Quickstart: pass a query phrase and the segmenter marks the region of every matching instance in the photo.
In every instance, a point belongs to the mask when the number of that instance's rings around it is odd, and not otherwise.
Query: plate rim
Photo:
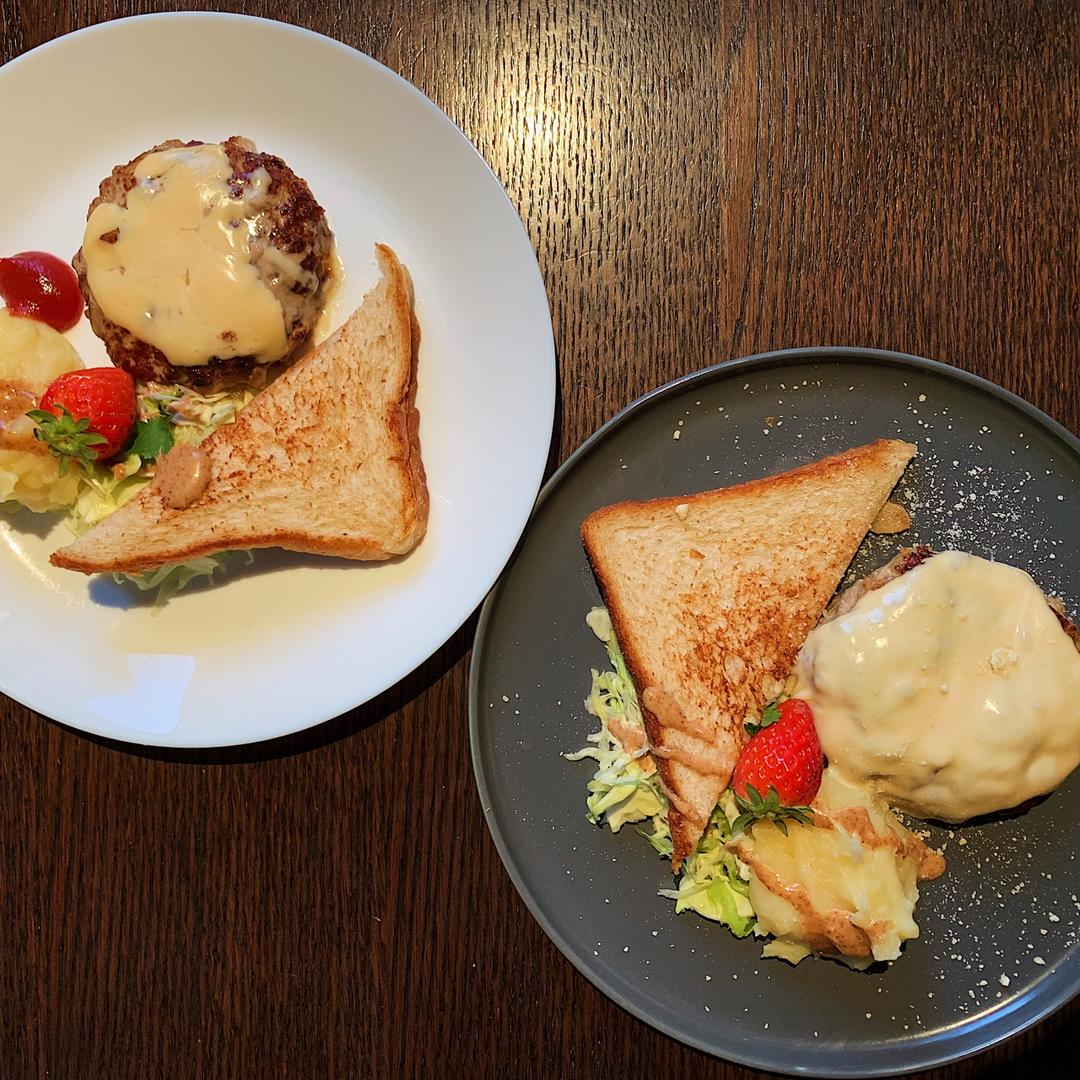
[[[269,32],[303,36],[323,47],[330,47],[371,69],[411,97],[438,122],[448,125],[497,191],[504,213],[508,211],[515,244],[530,255],[527,264],[530,291],[546,315],[546,330],[534,344],[544,354],[545,396],[530,399],[530,410],[540,414],[547,435],[543,451],[537,454],[527,481],[528,491],[540,492],[552,447],[558,390],[558,368],[550,299],[536,249],[520,213],[499,177],[467,134],[438,104],[405,77],[358,48],[323,33],[286,21],[236,12],[183,10],[147,12],[103,21],[75,29],[25,51],[0,66],[0,85],[6,75],[50,50],[70,45],[73,39],[91,38],[137,24],[211,22],[256,25]],[[97,729],[54,715],[33,702],[34,695],[17,692],[7,686],[0,686],[0,694],[73,732],[133,746],[152,746],[167,749],[216,749],[257,744],[307,731],[372,701],[430,660],[472,617],[511,560],[535,508],[536,494],[524,507],[504,554],[482,575],[468,605],[455,619],[450,631],[418,661],[378,685],[373,691],[339,709],[348,695],[328,709],[315,710],[303,722],[262,732],[239,743],[230,738],[210,741],[206,735],[195,741],[152,737],[154,733],[133,731],[131,738]]]
[[[1015,393],[983,377],[942,362],[912,354],[883,349],[824,345],[769,350],[720,362],[676,378],[637,397],[600,426],[575,449],[543,485],[515,551],[483,604],[474,637],[469,674],[469,720],[470,754],[483,817],[501,861],[518,894],[550,942],[604,996],[645,1024],[678,1042],[722,1060],[791,1076],[791,1061],[767,1052],[756,1054],[735,1047],[728,1049],[685,1034],[641,1009],[573,951],[560,933],[553,927],[526,886],[502,830],[491,814],[491,801],[481,746],[480,672],[488,646],[488,628],[493,611],[537,513],[581,459],[623,425],[654,404],[703,382],[782,365],[807,364],[835,359],[846,361],[868,360],[954,380],[1014,407],[1060,439],[1080,460],[1080,439],[1062,424]],[[1080,958],[1070,981],[1064,966],[1048,973],[1041,986],[1060,975],[1045,993],[1029,992],[995,1017],[976,1016],[931,1035],[893,1043],[879,1042],[843,1051],[827,1050],[828,1056],[874,1054],[878,1061],[868,1067],[857,1062],[853,1067],[828,1063],[799,1067],[798,1073],[832,1078],[886,1077],[954,1063],[974,1056],[1021,1034],[1065,1006],[1080,993]],[[960,1041],[960,1045],[943,1053],[934,1053],[934,1048]],[[775,1040],[755,1039],[752,1045],[775,1046]]]

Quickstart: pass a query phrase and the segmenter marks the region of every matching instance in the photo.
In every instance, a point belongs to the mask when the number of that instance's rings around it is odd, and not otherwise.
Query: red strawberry
[[[802,699],[789,699],[781,704],[766,709],[761,722],[736,763],[732,784],[742,814],[736,824],[743,826],[762,817],[771,820],[786,834],[783,818],[809,821],[808,805],[816,795],[820,786],[823,768],[823,757],[810,706]]]
[[[135,423],[137,404],[134,381],[126,371],[112,367],[82,369],[65,373],[55,379],[42,396],[38,408],[28,413],[37,423],[35,437],[46,443],[52,453],[61,459],[60,472],[65,475],[71,458],[88,465],[106,460],[118,453],[128,441]]]

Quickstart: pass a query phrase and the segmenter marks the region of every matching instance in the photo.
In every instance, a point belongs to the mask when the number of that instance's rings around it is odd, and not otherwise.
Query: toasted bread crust
[[[360,560],[383,560],[408,553],[419,543],[426,529],[429,501],[419,439],[419,414],[415,404],[419,341],[407,275],[391,249],[379,244],[376,251],[384,280],[372,291],[389,309],[385,327],[370,328],[363,305],[336,334],[291,367],[237,415],[235,422],[217,429],[200,446],[211,465],[211,480],[204,494],[188,509],[169,508],[154,485],[71,544],[52,554],[53,565],[85,573],[142,571],[227,550],[273,547]],[[367,332],[392,359],[385,380],[373,385],[355,348]],[[353,435],[352,426],[366,424],[364,437]]]
[[[170,550],[166,560],[154,555],[134,555],[113,560],[99,561],[72,551],[74,545],[60,549],[50,557],[50,562],[59,568],[90,574],[101,573],[137,573],[154,570],[163,565],[188,562],[198,558],[230,550],[274,548],[361,561],[382,561],[400,554],[387,551],[385,544],[374,538],[350,538],[348,542],[312,537],[299,531],[277,531],[261,534],[245,535],[242,540],[223,542],[213,537]]]
[[[698,494],[616,504],[594,511],[581,526],[582,540],[638,694],[650,747],[668,799],[675,867],[694,849],[746,739],[742,721],[767,701],[764,686],[784,680],[806,635],[818,620],[870,524],[916,449],[908,443],[882,440],[780,474]],[[671,698],[678,704],[669,716],[657,715],[657,703]],[[647,694],[651,686],[664,694]]]
[[[592,513],[581,526],[582,536],[592,532],[607,519],[643,508],[658,508],[709,503],[719,496],[730,498],[736,496],[762,496],[789,487],[795,480],[816,479],[834,483],[836,466],[841,465],[852,473],[869,465],[876,467],[888,464],[888,460],[903,458],[905,464],[915,455],[917,447],[897,440],[880,439],[872,443],[801,465],[785,473],[754,479],[730,486],[687,495],[663,497],[642,501],[628,500],[600,508]]]
[[[396,398],[386,403],[385,420],[393,446],[390,457],[407,477],[406,489],[407,496],[401,510],[407,525],[402,542],[407,552],[420,541],[426,528],[429,511],[429,495],[419,441],[419,412],[415,404],[418,385],[417,377],[421,330],[414,312],[411,281],[392,250],[383,244],[376,244],[377,258],[384,274],[391,279],[398,322],[409,327],[410,339],[409,352],[410,360],[407,375]]]

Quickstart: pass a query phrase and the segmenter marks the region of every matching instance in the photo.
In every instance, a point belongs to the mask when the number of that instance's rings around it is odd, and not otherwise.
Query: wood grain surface
[[[559,358],[560,402],[551,466],[634,397],[671,378],[723,359],[784,345],[853,344],[922,353],[991,378],[1080,430],[1080,266],[1077,183],[1080,17],[1072,1],[779,3],[513,0],[363,3],[260,0],[228,7],[308,26],[369,53],[421,88],[465,131],[501,179],[535,243],[550,298]],[[377,700],[310,732],[249,749],[181,753],[141,751],[80,736],[3,698],[0,764],[0,1073],[4,1078],[701,1076],[740,1080],[757,1074],[687,1049],[634,1020],[591,987],[549,944],[512,888],[484,826],[469,761],[466,702],[472,619],[429,663]],[[1010,1043],[933,1075],[949,1078],[1080,1075],[1075,1004]],[[77,27],[172,5],[0,0],[0,59],[5,61]]]

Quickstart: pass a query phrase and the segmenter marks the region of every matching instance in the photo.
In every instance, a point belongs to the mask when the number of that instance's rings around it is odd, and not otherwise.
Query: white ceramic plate
[[[422,334],[418,402],[431,505],[428,535],[412,556],[392,564],[360,564],[263,552],[254,567],[210,589],[179,596],[159,611],[133,602],[131,589],[51,568],[47,556],[68,536],[63,525],[24,513],[0,523],[0,690],[33,709],[79,729],[130,742],[180,747],[243,744],[303,729],[362,703],[403,677],[442,644],[478,605],[515,547],[538,490],[550,441],[555,387],[554,348],[545,291],[527,235],[497,180],[458,129],[422,94],[387,68],[338,42],[283,24],[233,15],[151,15],[105,24],[53,41],[0,69],[5,168],[0,171],[0,236],[6,253],[41,248],[68,258],[79,247],[88,204],[111,167],[168,138],[215,140],[239,133],[286,160],[309,184],[328,214],[347,273],[332,325],[341,323],[376,279],[374,242],[391,245],[412,273]],[[84,320],[70,335],[87,364],[100,364],[106,356]]]

